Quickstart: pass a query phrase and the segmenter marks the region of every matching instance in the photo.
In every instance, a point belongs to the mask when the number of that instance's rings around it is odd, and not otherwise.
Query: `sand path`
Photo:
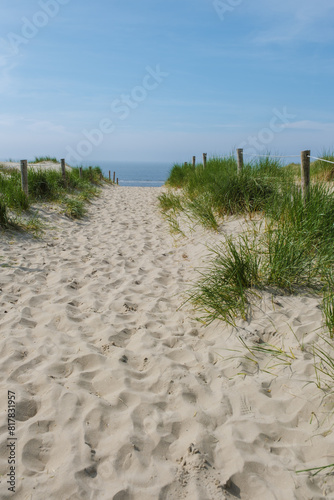
[[[121,500],[186,499],[209,500],[240,498],[246,500],[333,498],[334,483],[327,478],[312,480],[306,475],[295,475],[295,468],[312,460],[328,463],[334,440],[322,435],[316,420],[309,424],[309,416],[323,396],[310,385],[305,388],[305,377],[312,373],[312,359],[298,349],[297,340],[289,340],[296,354],[293,366],[282,366],[274,377],[260,371],[247,377],[235,377],[240,369],[240,360],[221,361],[223,349],[241,347],[231,330],[218,323],[205,328],[191,318],[187,309],[177,310],[183,293],[195,275],[194,267],[200,263],[205,241],[220,238],[202,230],[176,246],[157,208],[157,196],[162,188],[105,188],[91,206],[86,220],[74,222],[45,209],[45,218],[55,227],[38,240],[23,236],[1,235],[0,314],[0,382],[1,424],[0,453],[0,499]],[[274,316],[278,325],[292,324],[300,337],[317,326],[321,319],[315,298],[283,299]],[[16,392],[16,493],[8,492],[6,483],[8,470],[7,390]],[[242,325],[248,336],[260,331],[269,334],[270,324],[260,313],[250,325]]]

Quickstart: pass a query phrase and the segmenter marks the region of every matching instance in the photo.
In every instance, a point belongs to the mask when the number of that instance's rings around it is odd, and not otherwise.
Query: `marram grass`
[[[334,346],[332,342],[334,334],[334,194],[331,183],[334,179],[334,165],[319,159],[311,163],[311,183],[307,198],[303,197],[300,186],[300,165],[295,164],[283,167],[275,160],[270,158],[246,164],[242,174],[238,174],[235,159],[231,158],[208,160],[206,170],[199,164],[195,169],[188,166],[175,165],[167,182],[173,188],[182,188],[183,210],[188,211],[190,206],[195,217],[208,227],[208,204],[198,203],[201,197],[208,199],[211,212],[223,218],[229,215],[250,215],[258,213],[265,222],[263,231],[227,239],[220,246],[211,251],[212,257],[208,267],[200,272],[198,279],[188,294],[188,299],[193,305],[199,320],[207,324],[218,319],[234,325],[239,317],[246,319],[261,291],[269,290],[273,293],[298,294],[306,292],[323,296],[322,305],[324,323],[328,333],[323,336],[324,343],[316,343],[313,348],[316,385],[328,396],[334,394]],[[269,344],[249,345],[244,344],[247,359],[257,366],[262,357],[273,357],[273,362],[263,367],[270,373],[277,364],[292,364],[295,355]],[[334,463],[327,465],[295,471],[316,474],[322,473],[333,474]],[[324,152],[319,156],[334,162],[334,152]]]
[[[28,185],[29,197],[22,191],[21,182],[21,176],[20,172],[14,169],[0,169],[0,191],[1,195],[0,220],[0,225],[3,229],[14,228],[29,231],[37,227],[35,219],[33,223],[26,224],[18,215],[29,210],[32,203],[45,202],[54,202],[64,206],[66,214],[72,218],[79,218],[83,216],[85,212],[84,203],[89,201],[93,197],[98,196],[98,186],[102,184],[101,177],[101,171],[100,167],[82,168],[82,178],[79,174],[79,168],[74,168],[70,170],[66,170],[66,179],[64,180],[60,170],[28,169]],[[57,161],[49,157],[38,157],[35,161]]]
[[[4,229],[5,229],[8,227],[9,223],[7,212],[7,207],[4,201],[0,198],[0,227]]]
[[[56,159],[58,158],[47,156],[42,156],[38,157],[35,157],[34,161],[32,163],[49,162],[58,163],[60,162]]]
[[[203,226],[209,229],[218,230],[219,225],[216,218],[214,212],[213,207],[212,196],[203,194],[191,200],[187,200],[184,205],[186,213],[191,220],[198,222]]]
[[[208,159],[205,170],[201,164],[194,168],[189,165],[174,165],[167,183],[171,187],[182,188],[182,194],[168,193],[160,201],[162,210],[174,210],[174,214],[183,212],[193,220],[217,231],[220,217],[231,215],[244,215],[260,214],[267,223],[264,232],[255,237],[246,236],[227,240],[218,253],[214,252],[212,263],[207,270],[202,271],[196,284],[189,293],[190,299],[206,320],[222,319],[231,322],[240,315],[245,318],[252,298],[260,291],[272,286],[286,293],[299,293],[302,288],[317,293],[324,292],[323,310],[327,325],[332,335],[334,328],[334,294],[327,278],[328,270],[334,268],[334,194],[328,185],[312,182],[307,199],[303,198],[300,187],[296,181],[295,169],[284,167],[275,159],[268,157],[245,165],[242,173],[238,175],[236,161],[233,157]],[[317,177],[317,164],[313,168],[313,178]],[[182,204],[175,201],[182,199]]]

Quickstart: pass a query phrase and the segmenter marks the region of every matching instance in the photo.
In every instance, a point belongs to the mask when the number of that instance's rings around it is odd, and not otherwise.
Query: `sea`
[[[105,177],[109,177],[109,170],[111,173],[111,179],[113,179],[113,172],[115,172],[115,177],[118,178],[120,186],[153,187],[159,187],[164,184],[168,177],[173,164],[172,162],[154,162],[150,161],[146,162],[142,161],[94,161],[83,161],[80,165],[84,167],[93,166],[99,166],[101,169]]]

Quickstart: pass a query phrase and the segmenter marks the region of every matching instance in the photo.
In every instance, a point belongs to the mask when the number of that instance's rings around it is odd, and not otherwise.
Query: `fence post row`
[[[28,196],[28,177],[27,160],[22,160],[20,161],[21,169],[21,183],[23,192]]]
[[[239,175],[242,172],[243,168],[243,149],[239,148],[241,149],[237,149],[237,171]]]
[[[27,160],[20,160],[21,174],[21,184],[23,192],[28,196],[28,167],[27,169],[28,164]],[[61,167],[62,177],[64,181],[64,182],[66,186],[66,166],[65,159],[61,159],[60,161],[61,163]],[[83,171],[82,167],[79,167],[79,178],[82,178],[82,173]],[[103,179],[103,175],[101,172],[100,177],[101,181]],[[92,172],[92,167],[89,167],[89,171]],[[113,182],[115,182],[115,171],[114,174],[114,178]],[[110,170],[109,172],[109,181],[110,179]]]
[[[306,150],[301,152],[301,183],[302,195],[304,199],[307,197],[309,191],[310,179],[310,158],[311,152],[310,150]]]
[[[310,183],[310,162],[311,150],[306,150],[301,152],[301,187],[304,200],[308,195]],[[28,196],[28,177],[27,160],[20,160],[21,172],[21,183],[23,192]],[[239,175],[243,170],[244,165],[243,154],[243,149],[239,148],[237,151],[237,171]],[[66,168],[65,159],[61,159],[61,165],[62,177],[66,183]],[[207,153],[203,153],[203,168],[206,168],[207,158]],[[192,156],[192,165],[195,169],[196,163],[196,156]],[[116,180],[116,173],[113,171],[113,183],[118,183],[118,177]],[[83,169],[79,166],[79,177],[82,178]],[[109,171],[109,181],[111,178],[111,171]],[[187,161],[183,165],[188,166]],[[92,171],[91,165],[89,168],[90,172]]]

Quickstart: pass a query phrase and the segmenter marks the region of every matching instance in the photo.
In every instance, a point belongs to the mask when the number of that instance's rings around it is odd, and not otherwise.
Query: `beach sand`
[[[180,309],[185,294],[208,258],[207,244],[218,243],[224,232],[231,234],[241,231],[242,220],[226,220],[217,234],[198,228],[185,238],[174,239],[159,212],[157,196],[166,188],[105,187],[89,207],[87,218],[73,222],[45,205],[41,213],[50,227],[39,240],[23,234],[3,233],[0,237],[0,392],[1,425],[0,446],[0,499],[56,500],[210,500],[223,499],[262,500],[323,499],[334,498],[334,478],[323,474],[296,473],[297,470],[334,463],[333,414],[334,399],[316,386],[312,344],[323,329],[319,299],[305,295],[296,297],[263,295],[251,321],[239,321],[236,329],[217,321],[206,327],[196,320],[188,303]],[[277,359],[266,357],[255,362],[238,337],[248,344],[264,341],[283,348],[287,354]],[[15,394],[16,411],[15,440],[9,436],[7,424],[8,390]],[[8,491],[9,456],[11,449],[8,442],[13,442],[15,461],[15,493]]]
[[[34,163],[28,163],[27,165],[28,169],[33,170],[61,170],[61,165],[62,164],[51,161],[40,161],[42,162]],[[13,169],[20,170],[21,166],[20,167],[20,162],[6,161],[2,162],[0,162],[0,166],[5,168],[6,169]],[[65,169],[70,171],[72,169],[69,165],[65,164]]]

